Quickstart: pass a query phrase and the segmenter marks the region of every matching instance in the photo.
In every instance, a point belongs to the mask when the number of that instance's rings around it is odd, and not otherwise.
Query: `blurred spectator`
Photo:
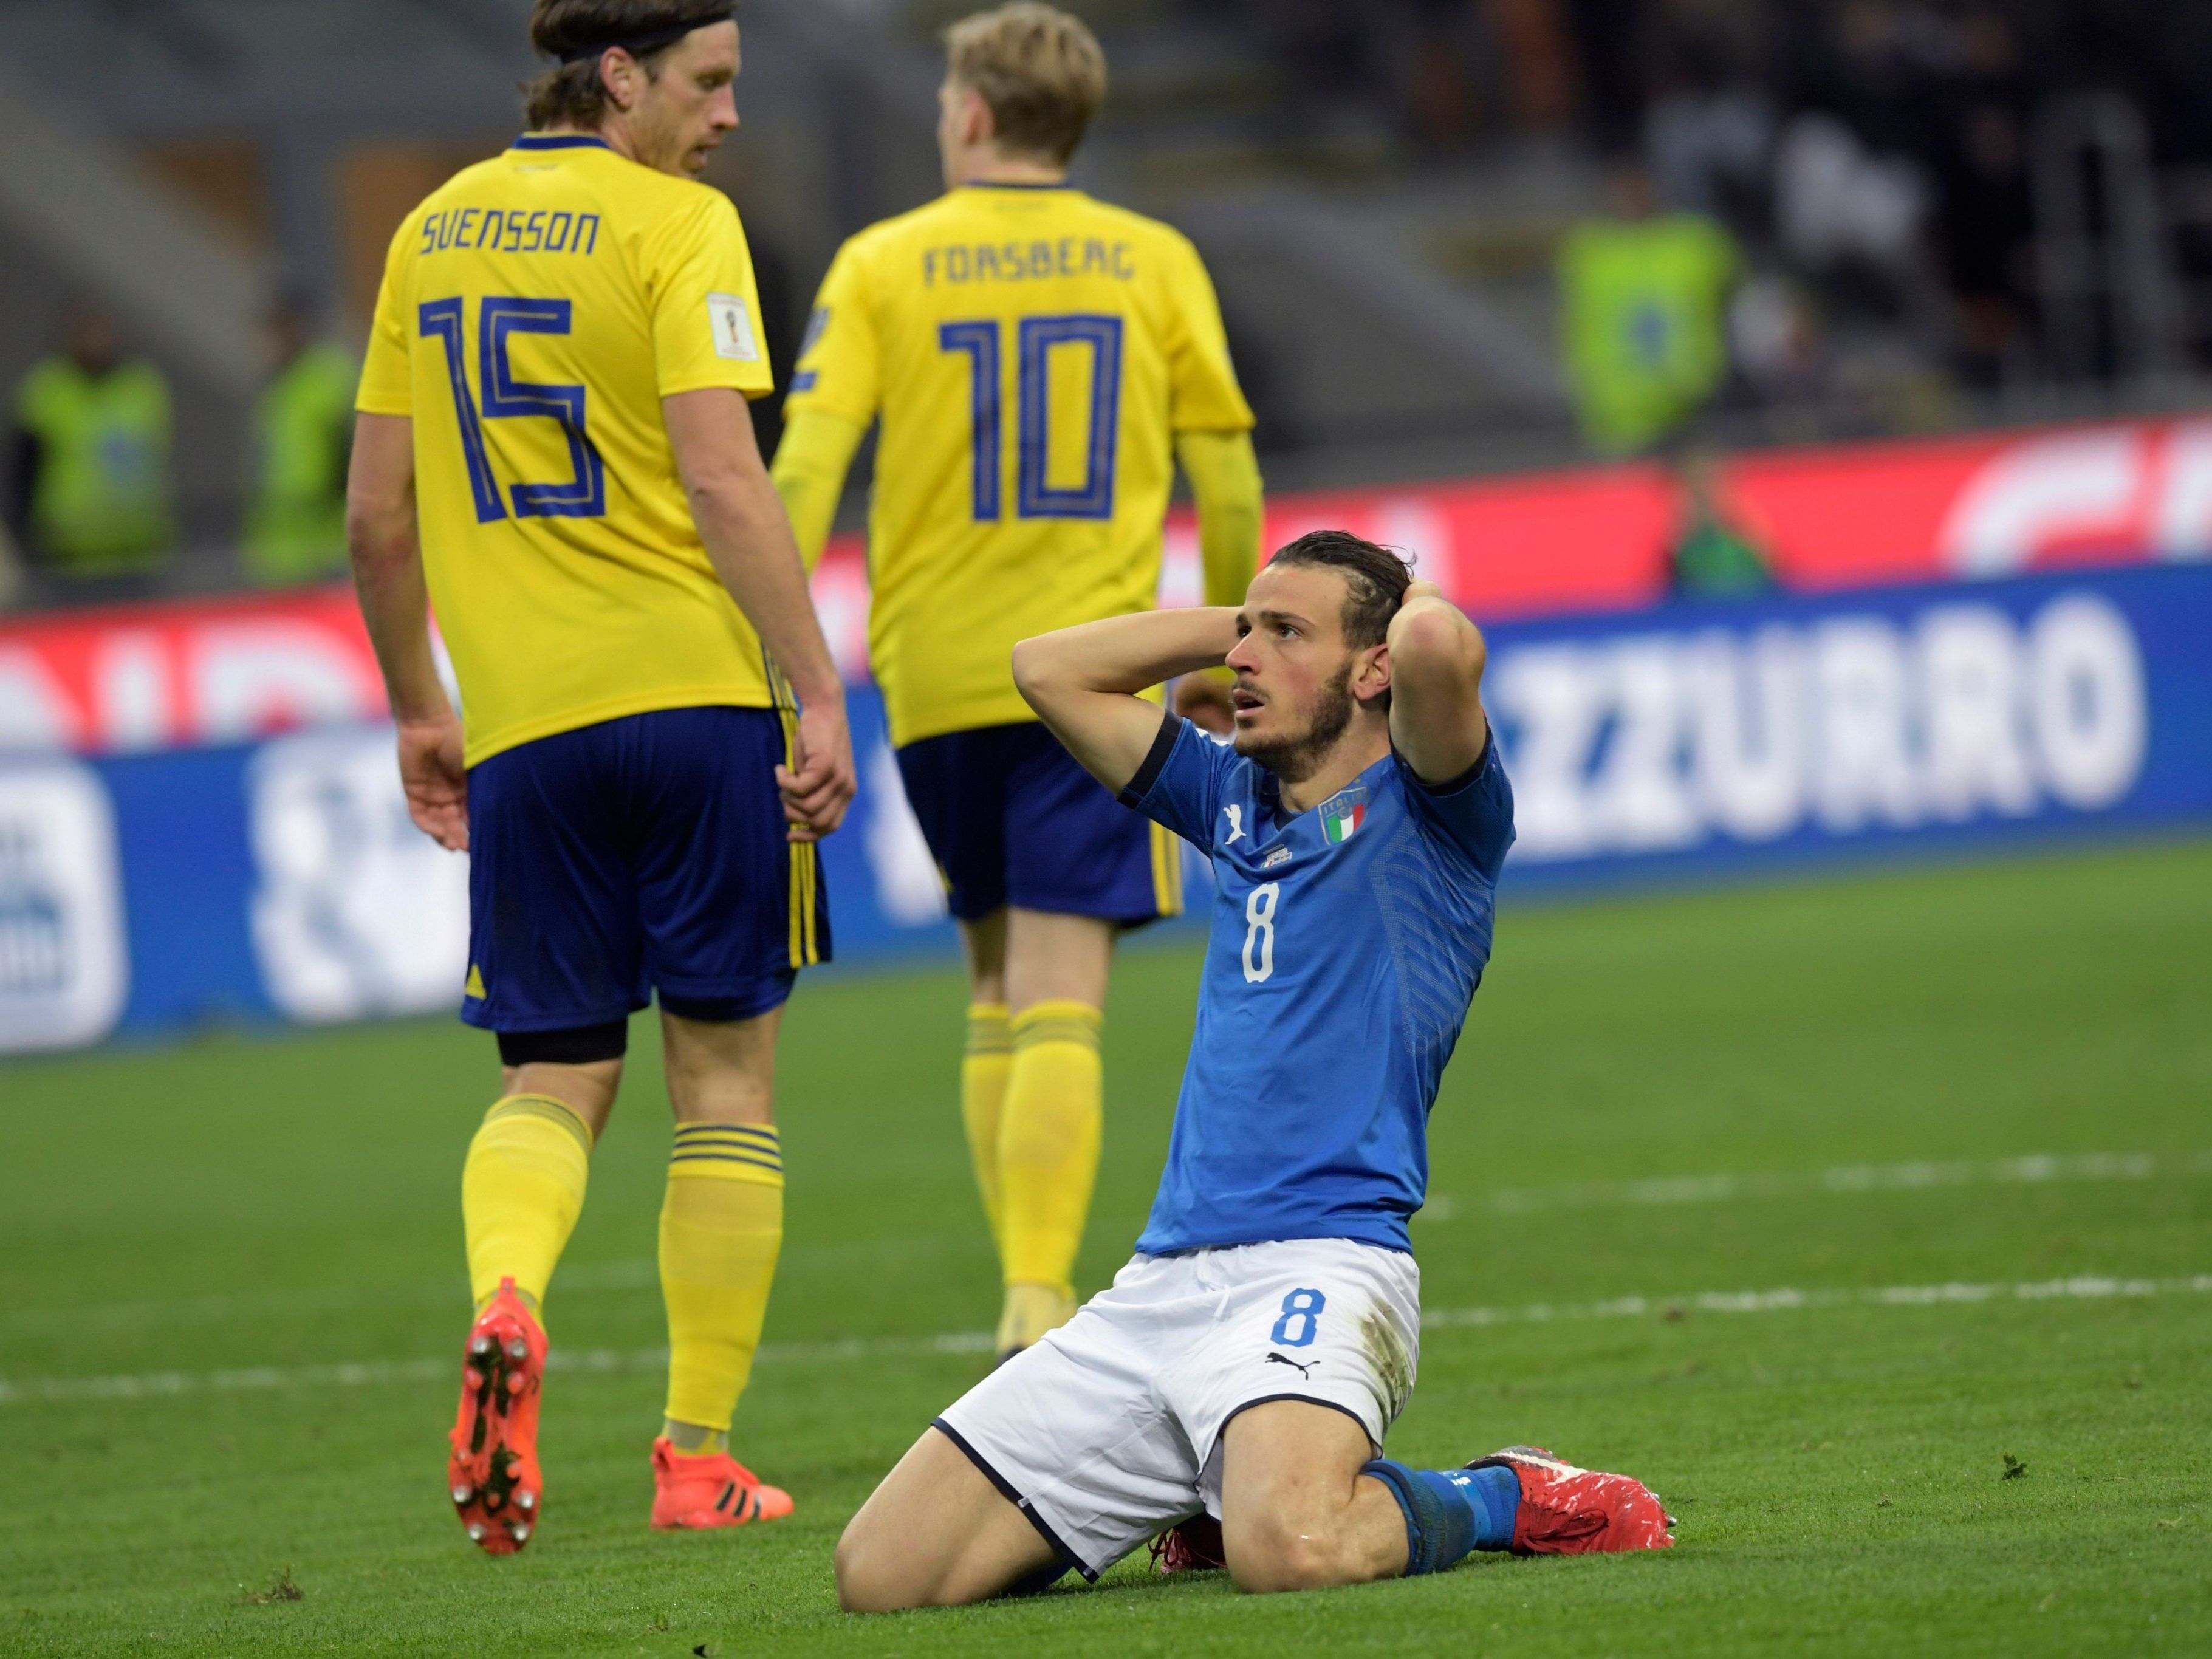
[[[1948,115],[1936,161],[1940,202],[1934,231],[1938,258],[1960,313],[1960,374],[1971,386],[1994,387],[2016,356],[2030,301],[2029,264],[2034,229],[2026,131],[2028,97],[2017,37],[2010,22],[1993,9],[1969,13],[1959,29],[1962,64],[1946,101]]]
[[[4,612],[13,605],[22,591],[24,581],[20,556],[12,538],[4,528],[0,528],[0,612]]]
[[[1928,205],[1927,191],[1918,169],[1905,158],[1872,154],[1853,131],[1832,115],[1808,112],[1789,124],[1778,147],[1775,173],[1776,218],[1782,247],[1796,264],[1814,275],[1868,278],[1895,308],[1921,246],[1920,232]]]
[[[1682,31],[1669,45],[1657,94],[1646,117],[1645,143],[1661,198],[1674,205],[1720,220],[1741,234],[1759,234],[1767,228],[1771,206],[1765,179],[1777,125],[1770,95],[1732,61],[1728,44],[1706,29]]]
[[[1942,48],[1944,31],[1929,7],[1905,0],[1846,0],[1835,12],[1827,51],[1814,82],[1816,100],[1842,119],[1871,151],[1885,155],[1924,154],[1929,149],[1929,120],[1933,112],[1929,73]]]
[[[171,469],[171,399],[166,380],[150,362],[125,356],[118,325],[96,305],[79,304],[66,319],[64,351],[36,365],[18,387],[15,402],[15,464],[8,521],[37,564],[68,582],[144,576],[165,565],[174,538]]]
[[[1729,371],[1724,316],[1741,264],[1735,240],[1717,221],[1693,212],[1656,213],[1650,173],[1632,163],[1616,173],[1620,216],[1584,222],[1571,233],[1561,249],[1559,270],[1565,368],[1584,433],[1595,447],[1620,454],[1649,449],[1677,432],[1713,398]]]
[[[1401,17],[1386,5],[1371,19],[1357,18],[1334,0],[1239,0],[1237,9],[1241,22],[1261,40],[1297,90],[1289,106],[1278,112],[1286,120],[1311,122],[1317,118],[1313,105],[1317,100],[1325,115],[1329,106],[1371,99],[1389,100],[1394,79],[1392,61],[1403,32]]]
[[[1567,0],[1567,19],[1582,72],[1582,103],[1600,153],[1614,157],[1631,151],[1643,125],[1648,47],[1645,0]]]
[[[1820,393],[1821,342],[1818,317],[1801,286],[1785,275],[1764,271],[1746,280],[1737,291],[1729,310],[1729,331],[1734,365],[1746,388],[1761,403],[1769,405],[1804,404]]]
[[[1577,100],[1575,53],[1559,0],[1486,0],[1483,12],[1510,82],[1509,109],[1517,126],[1530,131],[1555,131],[1566,125],[1575,113]]]
[[[255,474],[243,544],[246,569],[258,585],[279,586],[335,575],[348,565],[344,527],[345,495],[359,365],[348,351],[316,336],[313,307],[305,295],[289,291],[279,296],[266,319],[274,374],[262,392],[255,414]]]
[[[1676,464],[1676,474],[1682,493],[1680,516],[1669,552],[1670,586],[1676,597],[1699,599],[1751,598],[1768,592],[1775,586],[1768,554],[1724,503],[1719,453],[1708,447],[1692,447],[1684,452]]]

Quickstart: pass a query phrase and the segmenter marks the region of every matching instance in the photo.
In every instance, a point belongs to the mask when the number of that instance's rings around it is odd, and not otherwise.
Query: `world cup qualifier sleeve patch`
[[[746,304],[741,296],[715,291],[706,296],[711,331],[717,356],[727,360],[747,362],[760,362],[760,353]]]

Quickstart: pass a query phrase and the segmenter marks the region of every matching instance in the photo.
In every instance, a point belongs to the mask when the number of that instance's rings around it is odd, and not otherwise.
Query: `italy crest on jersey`
[[[1320,808],[1320,817],[1325,840],[1333,844],[1346,842],[1359,829],[1366,816],[1366,791],[1364,786],[1355,785],[1332,798]]]

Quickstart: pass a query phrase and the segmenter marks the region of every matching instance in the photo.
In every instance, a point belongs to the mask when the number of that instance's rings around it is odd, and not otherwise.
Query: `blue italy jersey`
[[[1264,1241],[1342,1237],[1407,1250],[1408,1221],[1426,1194],[1426,1120],[1491,950],[1496,878],[1512,837],[1512,795],[1493,742],[1468,776],[1431,789],[1394,753],[1376,762],[1331,800],[1293,817],[1283,815],[1273,775],[1173,716],[1121,799],[1210,854],[1217,886],[1194,1036],[1161,1185],[1138,1250],[1151,1255]]]

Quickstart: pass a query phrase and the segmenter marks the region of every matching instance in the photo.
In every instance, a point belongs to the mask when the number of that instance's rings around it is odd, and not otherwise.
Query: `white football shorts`
[[[950,1407],[935,1423],[1023,1510],[1066,1562],[1091,1579],[1167,1527],[1200,1511],[1220,1516],[1221,1443],[1227,1422],[1243,1410],[1275,1400],[1300,1399],[1340,1410],[1359,1422],[1376,1452],[1412,1393],[1419,1358],[1419,1270],[1411,1255],[1370,1244],[1330,1239],[1268,1243],[1132,1260],[1073,1319],[1006,1364]]]

